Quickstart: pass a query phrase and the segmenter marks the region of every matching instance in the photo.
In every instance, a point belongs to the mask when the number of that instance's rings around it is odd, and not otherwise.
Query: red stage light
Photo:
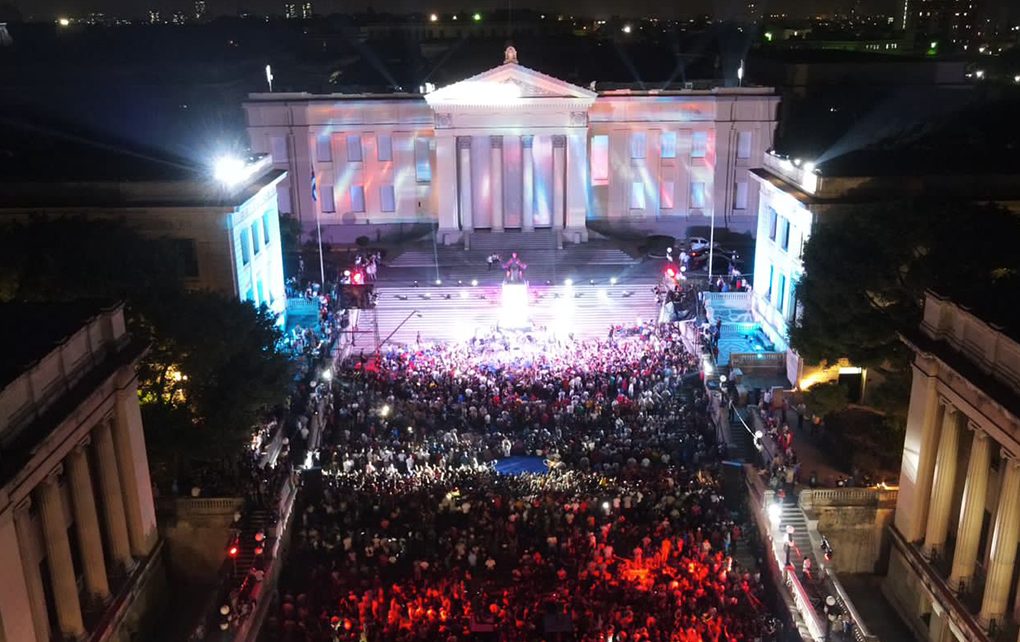
[[[351,280],[354,285],[362,285],[365,281],[365,277],[363,272],[359,271],[355,271],[352,275]]]
[[[667,277],[671,279],[675,279],[677,275],[677,274],[676,270],[671,266],[670,266],[666,269],[665,273]]]
[[[228,550],[228,554],[231,558],[236,557],[239,551],[238,547],[235,545],[231,545]]]

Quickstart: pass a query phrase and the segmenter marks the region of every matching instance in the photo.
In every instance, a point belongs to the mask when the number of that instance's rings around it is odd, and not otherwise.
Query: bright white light
[[[388,416],[388,415],[390,411],[390,407],[387,405],[383,405],[379,412],[380,416],[384,417]]]
[[[329,369],[327,369],[322,372],[322,379],[327,382],[331,381],[333,374],[332,376],[332,371]]]
[[[528,299],[527,284],[508,284],[502,285],[502,298],[501,302],[502,312],[500,322],[500,326],[511,328],[529,327],[528,314]]]
[[[976,70],[975,74],[977,78],[981,79],[982,78],[983,78],[985,74],[984,70]]]
[[[308,449],[304,463],[304,469],[309,470],[314,466],[313,451]]]
[[[437,14],[436,13],[432,13],[429,18],[430,22],[437,22],[439,18]]]
[[[781,506],[777,503],[771,503],[768,507],[767,511],[770,519],[773,523],[778,524],[780,520],[781,516]]]
[[[435,285],[439,286],[442,285],[442,280],[440,279],[436,279],[435,281]]]
[[[629,24],[627,24],[622,27],[622,32],[626,34],[630,34],[632,31],[632,26]]]
[[[610,280],[610,284],[612,285],[616,285],[618,281],[619,280],[615,277],[611,277]]]
[[[720,375],[719,379],[721,384],[725,384],[727,382],[727,378],[726,375]]]
[[[468,294],[465,290],[461,290],[459,294],[460,298],[463,299],[467,299],[469,295]]]
[[[472,279],[471,284],[473,286],[477,286],[478,284],[478,283],[477,279]]]
[[[609,296],[607,291],[605,290],[599,290],[598,295],[598,299],[603,302],[605,302],[609,301]]]
[[[244,161],[238,157],[228,156],[224,156],[216,159],[213,165],[213,174],[215,179],[225,185],[230,186],[237,184],[244,180],[248,174],[247,167]]]
[[[608,501],[604,501],[602,505],[603,510],[607,513],[611,512],[610,511],[610,504]]]
[[[1014,82],[1016,83],[1020,83],[1020,75],[1015,75],[1013,78]]]
[[[432,99],[441,102],[446,101],[472,103],[488,103],[504,101],[510,101],[521,98],[522,88],[515,83],[487,81],[462,81],[434,93]]]
[[[565,278],[564,284],[565,286],[570,287],[573,285],[573,280],[569,278],[567,278],[566,280]]]
[[[58,23],[61,27],[66,27],[70,25],[70,20],[67,18],[61,17],[63,18],[59,18]]]
[[[813,172],[816,166],[814,162],[808,162],[804,163],[804,170],[807,172]]]
[[[794,166],[799,167],[800,167],[802,162],[800,158],[794,158],[793,161]]]
[[[744,67],[742,62],[741,64],[738,68],[737,72],[737,76],[738,80],[742,80],[744,76]]]

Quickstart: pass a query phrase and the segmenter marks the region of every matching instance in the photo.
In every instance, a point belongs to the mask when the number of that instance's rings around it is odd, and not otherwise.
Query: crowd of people
[[[318,475],[307,476],[296,525],[295,548],[281,587],[281,605],[267,629],[284,642],[515,640],[566,639],[596,642],[647,642],[757,640],[771,635],[759,575],[734,563],[734,552],[748,544],[740,517],[726,506],[721,487],[721,455],[725,451],[708,416],[708,400],[696,377],[697,358],[687,350],[674,324],[617,327],[604,339],[580,340],[567,345],[531,335],[495,335],[457,344],[420,344],[353,358],[335,378],[333,414],[325,421]],[[514,460],[539,464],[537,471],[506,475],[501,465]]]

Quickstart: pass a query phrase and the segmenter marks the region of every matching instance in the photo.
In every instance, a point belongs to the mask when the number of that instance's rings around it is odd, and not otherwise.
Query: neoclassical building
[[[127,334],[122,305],[102,306],[94,302],[62,304],[0,304],[3,355],[0,373],[0,639],[6,642],[49,642],[53,640],[129,640],[139,632],[139,618],[165,584],[137,392],[136,365],[147,346]]]
[[[423,87],[422,93],[360,94],[257,93],[244,103],[252,149],[271,155],[277,168],[289,171],[279,190],[279,211],[296,214],[309,230],[320,224],[325,233],[412,222],[437,223],[442,241],[453,244],[472,231],[554,229],[567,241],[585,241],[588,220],[622,221],[669,229],[730,223],[753,232],[758,190],[747,174],[772,144],[778,98],[770,88],[651,89],[593,90],[571,84],[520,65],[511,46],[502,65],[443,88]]]
[[[919,638],[936,642],[1001,639],[1005,633],[1015,639],[1020,616],[1017,549],[1020,542],[1020,347],[1014,326],[1009,333],[952,301],[928,292],[920,329],[903,338],[915,353],[910,400],[888,575],[884,587],[888,597]]]

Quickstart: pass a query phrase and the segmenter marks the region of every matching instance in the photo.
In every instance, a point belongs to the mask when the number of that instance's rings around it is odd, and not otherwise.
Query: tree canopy
[[[822,213],[803,252],[804,275],[796,287],[801,314],[790,330],[790,343],[807,361],[834,361],[844,357],[861,366],[872,368],[889,377],[906,377],[910,352],[898,339],[897,332],[916,329],[921,319],[924,292],[929,288],[952,297],[964,297],[969,302],[979,301],[993,318],[1005,292],[1016,286],[1020,268],[1020,253],[1016,246],[1020,233],[1020,217],[996,205],[925,199],[853,206],[843,211]],[[903,390],[902,380],[893,384]]]
[[[175,240],[144,238],[120,220],[73,217],[58,219],[36,218],[0,228],[0,300],[60,301],[86,297],[125,300],[131,331],[151,340],[151,348],[139,366],[140,394],[151,456],[181,465],[191,459],[218,459],[236,449],[265,411],[283,399],[286,388],[289,361],[277,348],[280,337],[273,313],[216,293],[186,291],[182,285],[182,263]]]

